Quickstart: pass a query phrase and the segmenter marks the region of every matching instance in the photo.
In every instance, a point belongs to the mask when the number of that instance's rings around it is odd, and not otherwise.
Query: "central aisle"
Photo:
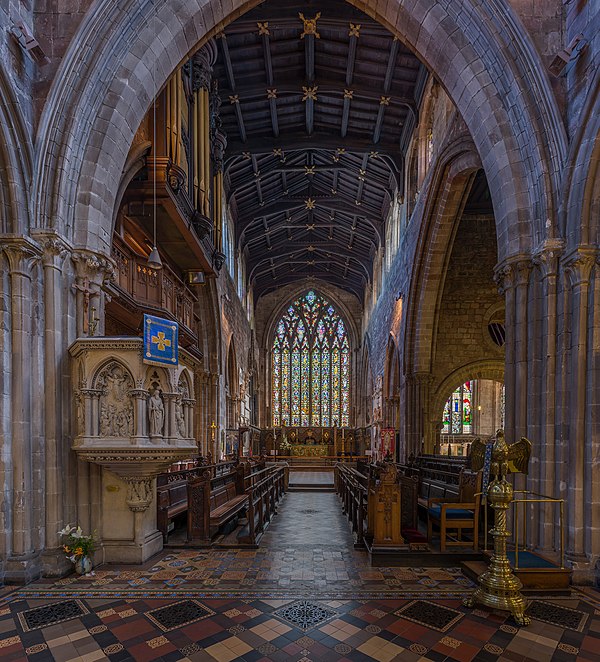
[[[278,514],[267,529],[261,541],[261,547],[272,549],[296,549],[308,547],[316,552],[318,549],[333,548],[339,552],[342,550],[353,551],[353,539],[347,519],[342,512],[340,500],[334,492],[289,492],[278,507]]]

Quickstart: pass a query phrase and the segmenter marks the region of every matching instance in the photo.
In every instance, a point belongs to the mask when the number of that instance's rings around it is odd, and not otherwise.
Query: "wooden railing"
[[[161,270],[155,270],[148,266],[146,259],[136,255],[121,241],[116,237],[112,247],[112,256],[116,263],[116,285],[133,299],[136,303],[162,309],[168,312],[182,325],[195,334],[196,330],[196,321],[194,315],[194,305],[196,298],[193,294],[172,270],[165,264]]]

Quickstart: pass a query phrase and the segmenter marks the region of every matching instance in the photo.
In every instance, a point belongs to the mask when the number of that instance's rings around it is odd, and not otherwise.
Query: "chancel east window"
[[[331,303],[315,291],[311,290],[290,304],[276,326],[272,349],[272,425],[277,426],[338,426],[345,427],[349,425],[350,400],[350,347],[345,323]]]

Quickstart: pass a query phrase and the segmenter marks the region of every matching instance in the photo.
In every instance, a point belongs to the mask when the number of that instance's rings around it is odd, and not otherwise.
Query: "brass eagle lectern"
[[[490,532],[494,539],[494,549],[488,570],[479,577],[479,587],[463,602],[466,607],[474,607],[477,602],[492,608],[510,611],[518,625],[528,625],[531,619],[525,614],[526,602],[520,591],[522,583],[512,572],[507,555],[506,545],[509,534],[506,527],[507,511],[513,499],[513,486],[504,478],[508,472],[520,472],[527,474],[532,442],[523,437],[517,442],[509,446],[505,442],[504,431],[500,429],[496,433],[491,452],[490,475],[495,476],[488,486],[487,497],[495,513],[494,527]],[[487,445],[478,439],[471,445],[471,466],[474,471],[481,470],[484,466]]]

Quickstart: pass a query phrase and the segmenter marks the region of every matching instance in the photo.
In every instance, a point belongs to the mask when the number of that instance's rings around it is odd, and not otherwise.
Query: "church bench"
[[[418,494],[417,503],[421,515],[426,515],[428,506],[429,500],[435,498],[443,499],[447,500],[458,497],[459,489],[458,484],[453,473],[428,469],[422,469],[418,477]]]
[[[237,477],[237,473],[232,472],[215,480],[211,488],[209,501],[210,505],[210,528],[216,530],[239,512],[247,507],[248,501],[247,495],[243,493],[238,493],[237,486],[238,482]]]
[[[188,481],[197,478],[202,474],[208,474],[215,482],[215,491],[224,484],[221,478],[237,472],[237,462],[228,461],[222,463],[193,466],[187,469],[181,469],[173,464],[173,469],[157,476],[157,528],[162,533],[164,542],[167,542],[169,532],[173,529],[173,518],[188,511]],[[221,494],[219,496],[219,507],[223,503]],[[218,515],[219,519],[224,515],[222,511]],[[251,468],[243,469],[249,472]]]
[[[368,495],[370,478],[359,471],[355,468],[339,462],[335,467],[334,479],[336,491],[342,502],[342,509],[351,523],[353,532],[356,536],[356,546],[362,546],[368,527]]]
[[[263,532],[276,511],[277,504],[285,492],[285,468],[281,466],[272,466],[253,474],[246,479],[246,491],[249,500],[248,517],[248,535],[241,538],[241,542],[246,542],[250,544],[256,544],[258,535]]]
[[[178,515],[187,511],[188,506],[187,497],[187,479],[181,479],[162,486],[157,486],[157,528],[162,533],[164,542],[167,543],[168,533],[172,527],[171,520]]]
[[[209,544],[212,538],[224,524],[243,511],[248,509],[249,499],[244,490],[244,484],[246,471],[250,475],[251,468],[246,467],[243,463],[237,465],[233,471],[212,477],[210,472],[205,472],[201,475],[190,480],[187,485],[188,497],[187,541]]]

